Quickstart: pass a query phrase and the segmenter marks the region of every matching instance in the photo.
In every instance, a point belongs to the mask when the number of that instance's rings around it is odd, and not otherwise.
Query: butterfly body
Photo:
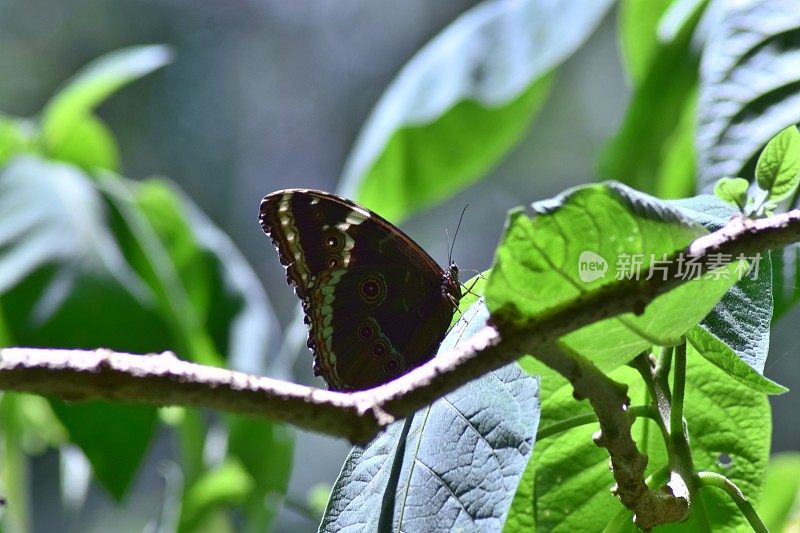
[[[308,189],[288,189],[269,194],[261,201],[260,220],[262,228],[274,244],[297,296],[301,299],[309,328],[308,346],[314,351],[314,374],[322,376],[332,390],[362,390],[387,382],[430,359],[443,339],[461,295],[457,266],[444,270],[423,250],[399,229],[378,215],[350,201],[332,194]]]

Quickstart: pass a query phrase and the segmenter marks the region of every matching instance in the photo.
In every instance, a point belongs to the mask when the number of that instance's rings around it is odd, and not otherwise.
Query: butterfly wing
[[[454,288],[460,294],[457,283],[429,255],[398,229],[374,213],[342,198],[318,191],[295,189],[273,193],[262,199],[260,220],[262,227],[274,243],[297,295],[301,298],[309,327],[308,345],[315,353],[315,372],[322,375],[332,389],[344,390],[369,388],[388,381],[432,357],[452,318]]]

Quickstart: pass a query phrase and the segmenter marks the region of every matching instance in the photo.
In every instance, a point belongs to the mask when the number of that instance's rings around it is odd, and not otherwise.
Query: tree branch
[[[0,350],[0,389],[22,391],[77,400],[104,399],[159,405],[189,405],[257,415],[361,443],[367,442],[395,419],[403,418],[466,383],[516,360],[523,354],[534,353],[565,334],[597,321],[628,312],[641,313],[652,300],[687,280],[678,277],[676,261],[665,279],[658,278],[616,281],[522,325],[499,327],[487,326],[457,348],[445,353],[391,382],[367,391],[339,393],[182,361],[170,354],[140,356],[100,350],[95,351],[10,348]],[[721,230],[697,239],[684,253],[697,257],[699,264],[708,264],[710,254],[750,254],[800,241],[800,210],[758,220],[734,218]]]

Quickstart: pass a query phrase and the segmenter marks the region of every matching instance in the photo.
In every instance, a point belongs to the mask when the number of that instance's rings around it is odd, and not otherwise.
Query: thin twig
[[[599,422],[596,413],[593,412],[575,416],[562,420],[544,428],[537,430],[536,441],[537,442],[562,432],[578,427]],[[635,406],[630,408],[631,415],[635,418],[644,417],[654,419],[658,416],[654,409],[648,406]]]
[[[725,491],[737,505],[752,528],[758,533],[768,533],[768,529],[750,502],[744,495],[737,485],[730,479],[716,472],[702,471],[696,474],[699,486],[712,487],[716,487]]]

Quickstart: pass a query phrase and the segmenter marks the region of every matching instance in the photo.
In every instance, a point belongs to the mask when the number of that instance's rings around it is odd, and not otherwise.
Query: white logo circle
[[[581,253],[578,260],[578,273],[580,278],[583,282],[588,283],[604,277],[608,269],[608,264],[603,257],[592,251],[587,250]]]

